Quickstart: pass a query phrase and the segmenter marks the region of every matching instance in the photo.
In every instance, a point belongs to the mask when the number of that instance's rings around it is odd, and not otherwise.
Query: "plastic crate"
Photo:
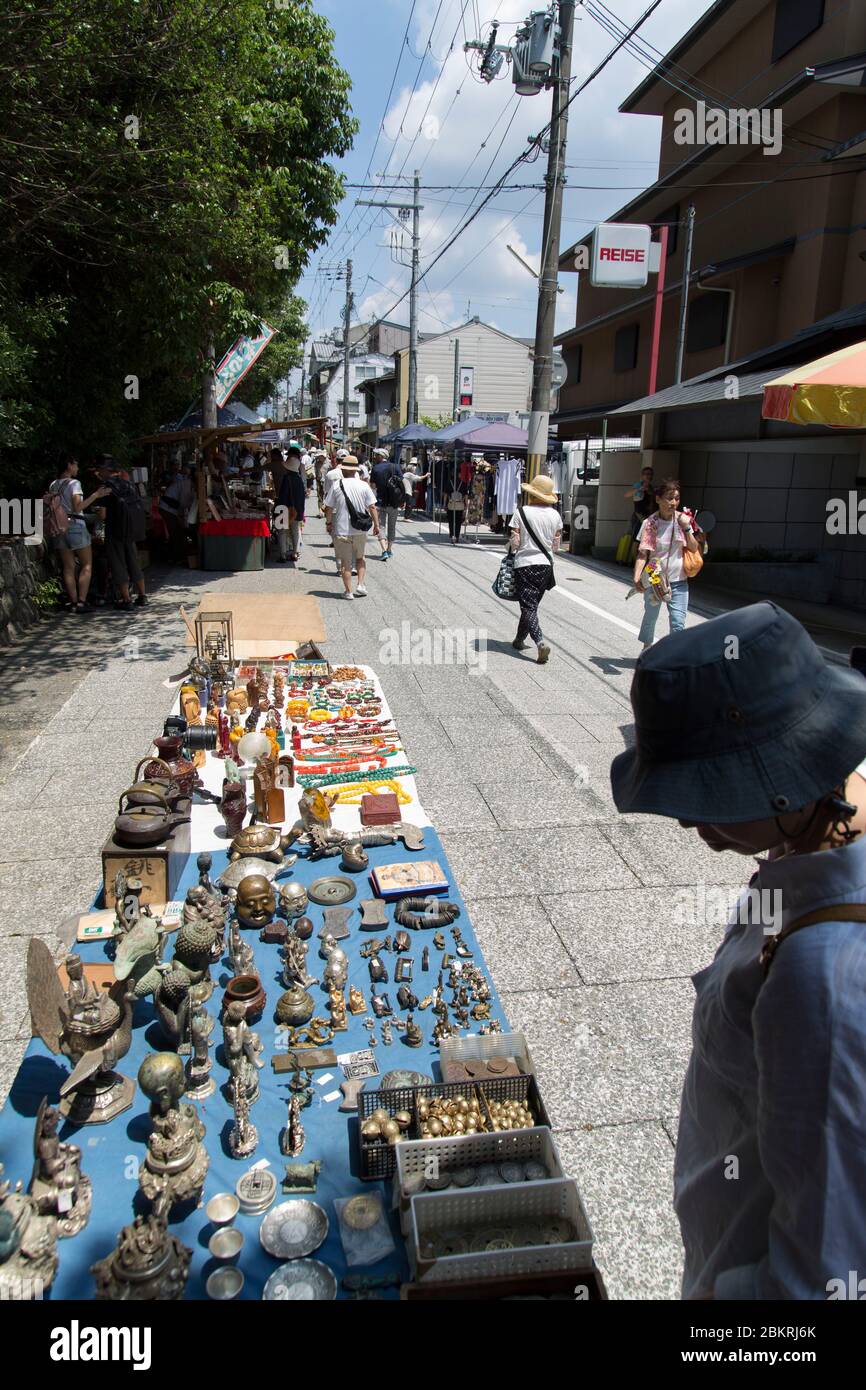
[[[420,1123],[417,1113],[417,1100],[427,1098],[477,1095],[484,1107],[484,1099],[501,1101],[512,1099],[527,1101],[538,1125],[550,1128],[550,1122],[534,1077],[525,1075],[515,1077],[503,1077],[475,1083],[447,1083],[373,1091],[360,1090],[358,1098],[358,1124],[360,1159],[359,1172],[362,1180],[377,1180],[393,1176],[396,1169],[396,1147],[381,1139],[367,1140],[360,1134],[363,1124],[377,1108],[384,1109],[391,1117],[401,1110],[412,1113],[412,1120],[406,1138],[421,1139]],[[449,1141],[434,1139],[429,1142],[438,1144]],[[497,1131],[503,1133],[522,1131]]]
[[[521,1031],[486,1035],[473,1035],[443,1039],[440,1045],[440,1065],[444,1071],[448,1062],[477,1059],[486,1060],[497,1056],[514,1058],[524,1072],[535,1075],[535,1067],[524,1035]]]
[[[408,1234],[411,1193],[406,1192],[407,1179],[427,1172],[431,1155],[435,1157],[439,1174],[470,1167],[514,1161],[526,1162],[531,1160],[543,1164],[547,1171],[547,1178],[536,1181],[562,1179],[564,1175],[560,1159],[550,1130],[543,1127],[401,1142],[396,1145],[395,1206],[399,1208],[401,1226],[404,1236]]]
[[[478,1279],[533,1274],[549,1271],[586,1271],[592,1268],[593,1235],[576,1184],[570,1179],[420,1194],[411,1199],[408,1251],[413,1277],[419,1282],[447,1283]],[[429,1257],[423,1253],[431,1237],[453,1232],[506,1229],[517,1224],[528,1224],[540,1232],[547,1220],[568,1220],[576,1230],[576,1239],[566,1242]]]

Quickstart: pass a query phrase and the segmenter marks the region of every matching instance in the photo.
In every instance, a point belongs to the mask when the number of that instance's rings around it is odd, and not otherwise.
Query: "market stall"
[[[419,800],[412,764],[376,674],[368,667],[329,666],[315,648],[304,661],[243,662],[234,655],[231,615],[211,612],[196,623],[197,650],[170,717],[150,749],[130,748],[130,782],[103,850],[103,887],[79,923],[76,950],[58,967],[36,937],[28,959],[28,992],[35,1033],[0,1119],[0,1143],[8,1179],[33,1175],[29,1194],[4,1194],[29,1238],[0,1261],[0,1293],[7,1297],[101,1298],[178,1298],[490,1297],[505,1291],[559,1292],[582,1280],[593,1298],[605,1296],[592,1262],[592,1237],[575,1183],[564,1178],[528,1048],[507,1023],[441,843]]]

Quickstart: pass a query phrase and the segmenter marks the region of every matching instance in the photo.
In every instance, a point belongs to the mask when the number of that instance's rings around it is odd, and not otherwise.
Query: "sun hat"
[[[660,640],[639,658],[631,690],[637,744],[614,758],[610,776],[615,803],[621,812],[643,812],[708,824],[732,824],[777,817],[815,802],[836,787],[866,758],[866,682],[860,672],[827,662],[799,621],[768,600],[736,610]]]
[[[381,448],[374,448],[372,451],[373,455],[386,459],[389,457],[387,449]]]
[[[358,460],[354,455],[347,454],[339,460],[341,469],[349,468],[356,471],[360,466]]]
[[[521,484],[521,489],[530,496],[546,502],[555,501],[557,495],[552,478],[545,475],[539,475],[531,482],[525,482]]]

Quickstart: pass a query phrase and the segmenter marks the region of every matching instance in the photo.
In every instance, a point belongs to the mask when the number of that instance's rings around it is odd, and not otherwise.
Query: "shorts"
[[[73,551],[81,550],[90,546],[91,541],[87,526],[83,519],[79,517],[71,517],[66,532],[55,536],[51,538],[51,548],[56,551],[68,550]]]
[[[136,543],[130,539],[115,539],[107,536],[105,546],[106,555],[110,566],[112,578],[116,586],[120,587],[130,582],[137,583],[142,580],[143,576],[138,557]]]
[[[367,533],[363,533],[354,533],[348,537],[336,537],[333,542],[336,558],[340,561],[341,567],[351,567],[352,560],[364,559]]]

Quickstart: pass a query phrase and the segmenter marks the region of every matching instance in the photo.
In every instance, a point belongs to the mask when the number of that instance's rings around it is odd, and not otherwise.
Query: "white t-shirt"
[[[535,533],[551,554],[553,538],[563,529],[563,521],[558,511],[554,507],[546,506],[523,505],[527,518]],[[549,562],[530,537],[526,528],[522,525],[519,511],[515,511],[510,522],[510,528],[520,532],[520,544],[515,556],[515,569],[535,565],[545,565]]]
[[[344,477],[340,471],[339,477],[332,482],[328,492],[324,499],[325,506],[333,509],[333,535],[339,538],[347,538],[352,535],[367,534],[352,528],[345,497],[351,498],[353,505],[360,513],[376,505],[376,496],[367,483],[357,477]]]
[[[685,578],[683,566],[683,553],[685,546],[683,531],[676,520],[664,521],[660,515],[655,514],[650,518],[644,519],[637,536],[638,551],[643,547],[647,527],[650,520],[655,522],[658,548],[652,553],[652,558],[658,561],[661,569],[670,584],[681,581]]]
[[[75,478],[70,477],[56,480],[52,483],[50,491],[59,496],[61,502],[70,517],[76,515],[74,499],[79,496],[84,497],[81,483]]]

